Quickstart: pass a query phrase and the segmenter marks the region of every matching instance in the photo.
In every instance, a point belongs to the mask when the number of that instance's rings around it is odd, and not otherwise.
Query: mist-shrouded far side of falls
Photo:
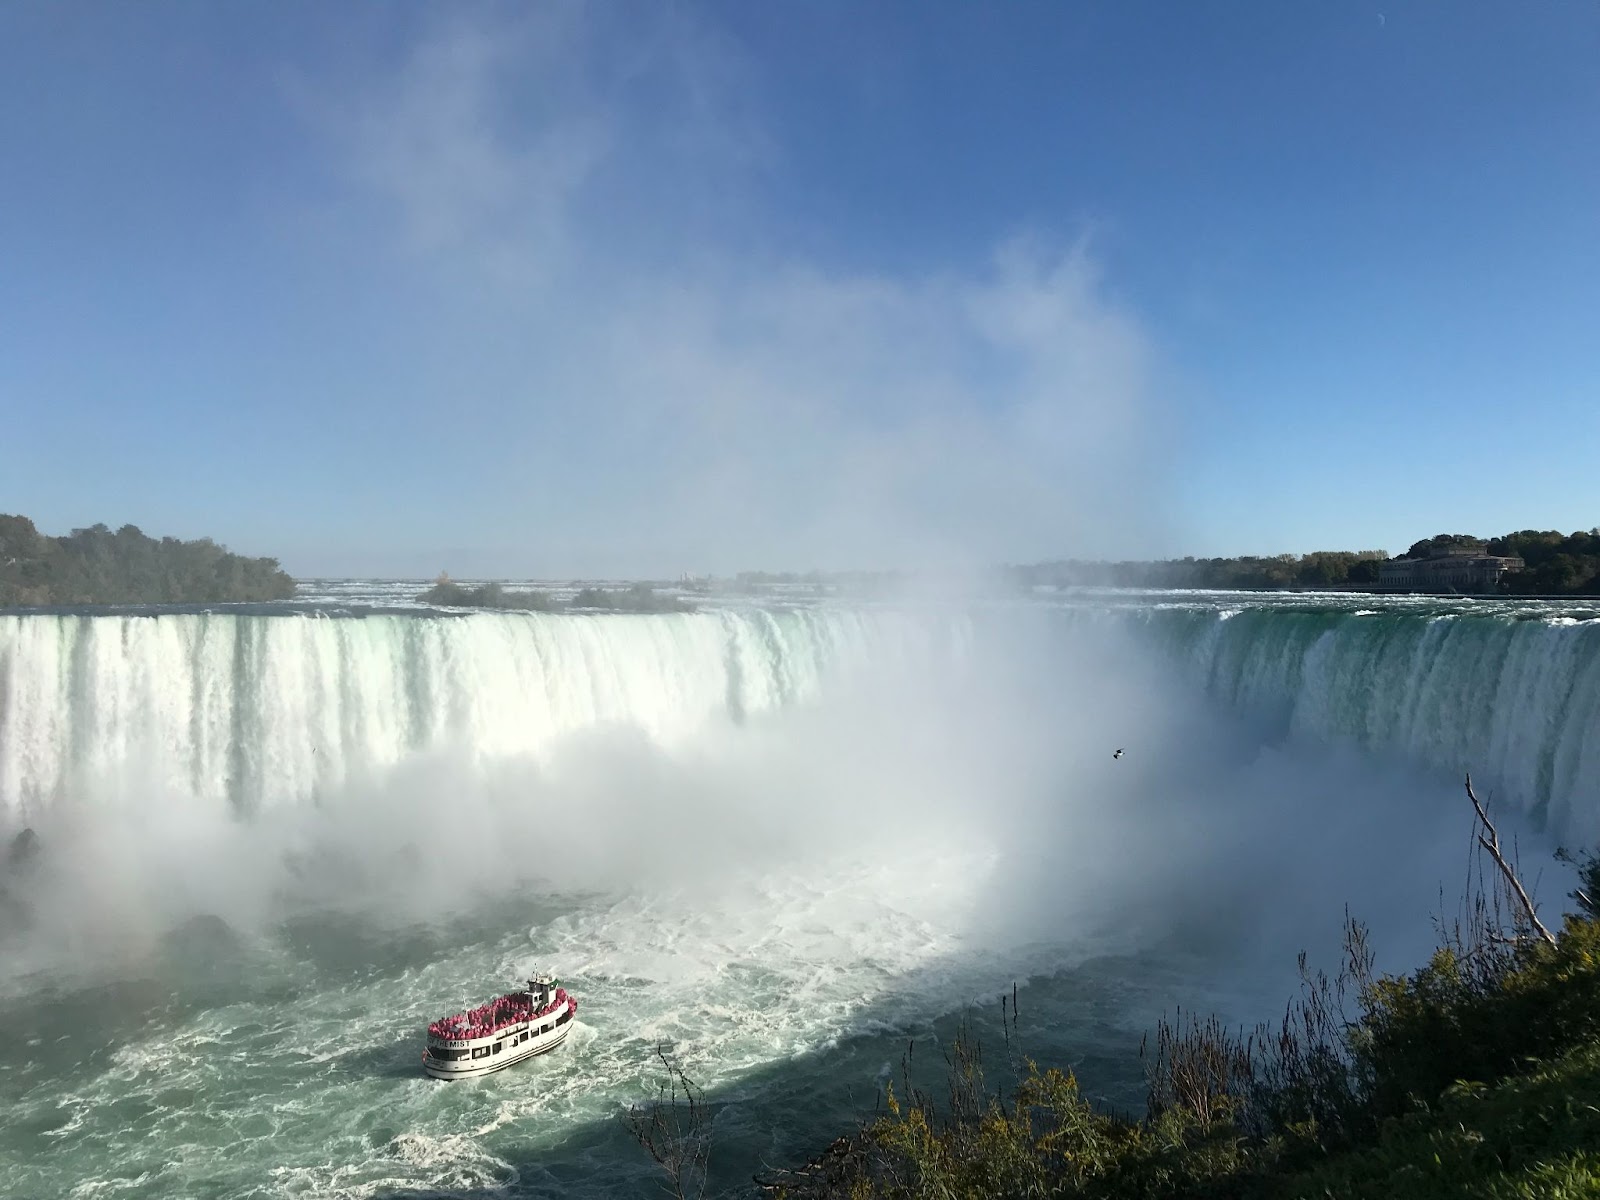
[[[611,1194],[654,1185],[614,1115],[655,1090],[650,1051],[665,1042],[717,1102],[718,1178],[731,1187],[766,1160],[798,1161],[855,1118],[907,1045],[1019,981],[1034,1054],[1067,1059],[1111,1103],[1140,1103],[1139,1038],[1150,1017],[1182,999],[1250,1020],[1279,1010],[1299,948],[1329,952],[1344,903],[1372,922],[1379,954],[1402,968],[1432,943],[1429,915],[1460,886],[1466,844],[1459,776],[1468,768],[1529,854],[1596,836],[1600,751],[1600,612],[1525,603],[1106,592],[1036,600],[725,607],[656,615],[364,611],[347,600],[330,610],[0,616],[0,804],[9,838],[33,829],[34,850],[7,865],[0,998],[12,1036],[0,1087],[11,1112],[0,1160],[30,1195],[98,1185],[117,1195],[168,1195],[204,1180],[216,1195]],[[556,969],[583,1006],[562,1050],[472,1084],[433,1085],[416,1063],[426,1022],[482,1000],[537,967]]]

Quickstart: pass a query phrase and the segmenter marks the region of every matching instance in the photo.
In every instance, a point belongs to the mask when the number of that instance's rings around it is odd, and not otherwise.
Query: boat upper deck
[[[428,1028],[429,1038],[450,1042],[472,1041],[496,1036],[511,1028],[563,1011],[571,1000],[564,988],[557,987],[549,1003],[537,1007],[533,993],[523,991],[507,994],[478,1007],[432,1022]]]

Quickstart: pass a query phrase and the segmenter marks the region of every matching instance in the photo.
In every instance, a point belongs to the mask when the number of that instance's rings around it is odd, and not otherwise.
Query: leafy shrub
[[[1372,1105],[1379,1119],[1426,1107],[1458,1081],[1491,1082],[1520,1070],[1528,1061],[1549,1057],[1600,1038],[1600,924],[1585,916],[1569,916],[1554,946],[1536,940],[1519,944],[1504,964],[1487,975],[1470,969],[1457,951],[1442,947],[1428,964],[1409,976],[1376,981],[1364,996],[1363,1018],[1350,1037],[1356,1063],[1367,1080]]]
[[[1348,922],[1345,967],[1334,980],[1302,970],[1305,986],[1278,1026],[1246,1034],[1191,1017],[1161,1021],[1149,1060],[1150,1092],[1146,1115],[1136,1120],[1099,1111],[1083,1097],[1072,1074],[1025,1062],[1010,1096],[985,1091],[981,1051],[963,1024],[949,1055],[949,1099],[942,1109],[904,1078],[903,1097],[888,1089],[885,1112],[805,1168],[758,1181],[768,1192],[795,1197],[1091,1197],[1095,1198],[1516,1196],[1600,1194],[1600,926],[1592,899],[1600,884],[1600,859],[1587,855],[1579,865],[1579,908],[1548,941],[1531,933],[1526,920],[1503,922],[1499,905],[1468,898],[1472,919],[1449,934],[1429,962],[1409,975],[1375,977],[1362,926]],[[1355,1018],[1345,1017],[1346,997],[1355,1002]]]

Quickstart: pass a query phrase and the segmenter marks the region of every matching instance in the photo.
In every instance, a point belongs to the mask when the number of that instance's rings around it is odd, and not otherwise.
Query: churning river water
[[[1004,1082],[998,998],[1018,983],[1022,1048],[1042,1061],[1074,1064],[1088,1091],[1125,1110],[1141,1104],[1140,1034],[1178,1002],[1249,1021],[1280,1011],[1300,946],[1327,953],[1347,900],[1401,968],[1427,940],[1429,916],[1460,882],[1468,838],[1459,778],[1469,769],[1531,861],[1600,836],[1600,604],[1293,595],[1104,592],[885,604],[715,602],[694,613],[644,616],[440,612],[409,603],[417,584],[314,586],[293,604],[241,609],[21,613],[0,616],[0,834],[35,830],[38,852],[0,867],[0,1193],[22,1197],[469,1197],[646,1194],[655,1182],[619,1115],[656,1091],[660,1045],[707,1091],[715,1186],[738,1190],[765,1164],[794,1164],[866,1114],[915,1041],[911,1070],[933,1078],[956,1020],[973,1019]],[[436,1084],[418,1070],[426,1021],[504,991],[536,967],[556,971],[583,1004],[567,1046],[475,1083]]]

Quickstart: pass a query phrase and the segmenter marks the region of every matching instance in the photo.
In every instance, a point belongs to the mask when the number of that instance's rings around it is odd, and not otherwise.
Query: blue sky
[[[1096,4],[4,5],[0,24],[0,510],[28,513],[49,533],[103,520],[277,555],[296,574],[614,575],[1104,556],[1253,553],[1404,546],[1435,531],[1590,527],[1600,516],[1600,131],[1600,8],[1591,3],[1451,4]]]

